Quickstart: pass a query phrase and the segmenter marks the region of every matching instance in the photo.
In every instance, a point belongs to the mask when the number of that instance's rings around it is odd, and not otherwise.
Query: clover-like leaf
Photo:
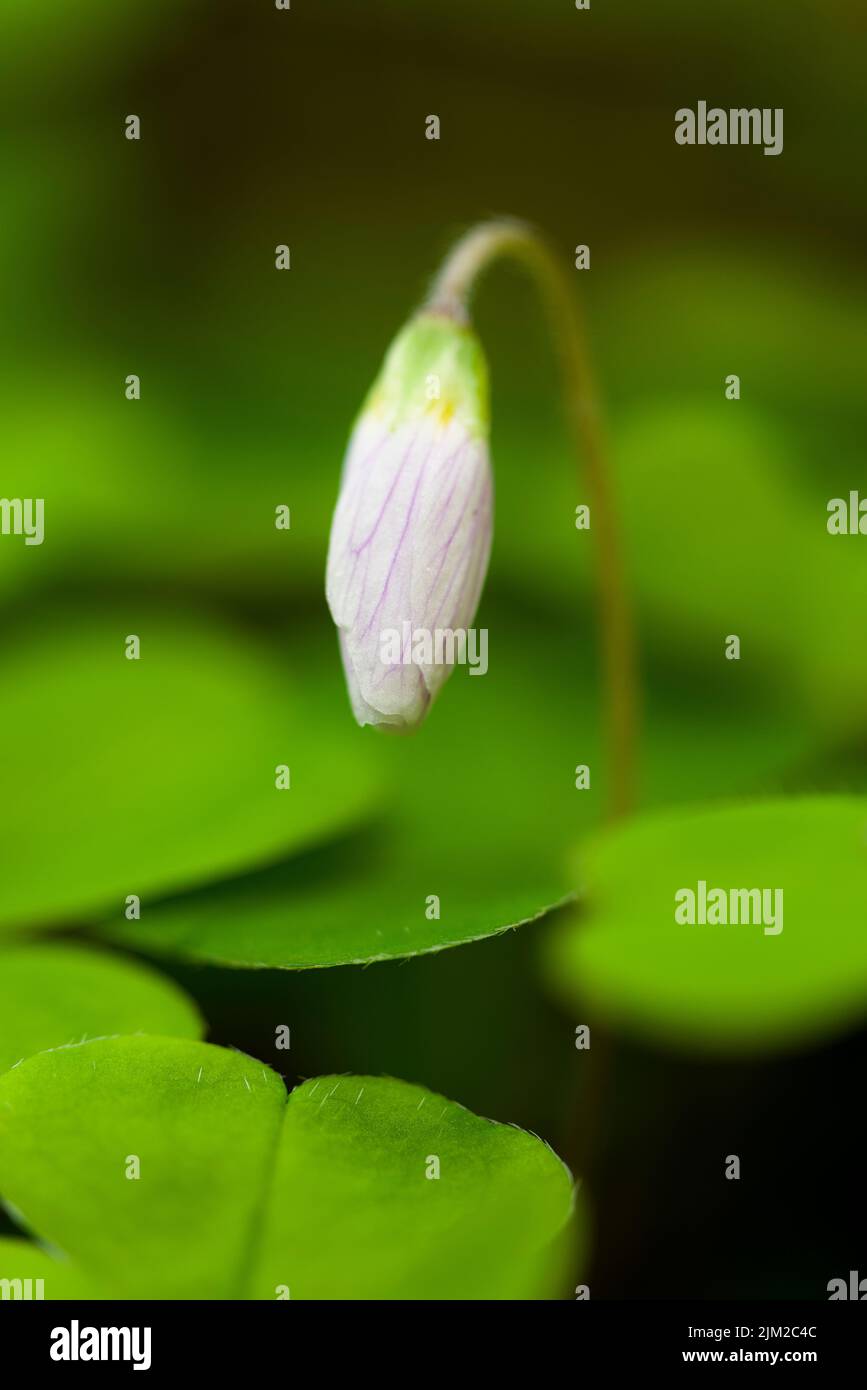
[[[132,604],[111,614],[54,613],[4,637],[0,724],[15,735],[0,742],[0,925],[21,926],[123,907],[128,896],[168,891],[267,862],[314,843],[359,818],[371,805],[375,783],[370,755],[343,718],[342,691],[310,660],[302,639],[292,640],[290,660],[281,663],[241,634],[197,613],[179,617]],[[140,659],[125,659],[128,635],[140,637]],[[278,789],[276,769],[289,767],[289,790]]]
[[[394,738],[367,731],[357,737],[375,744],[392,782],[391,813],[383,822],[268,870],[149,906],[139,922],[126,922],[119,910],[109,928],[111,936],[144,951],[173,953],[232,966],[306,968],[408,956],[482,938],[533,919],[569,896],[574,886],[565,865],[569,846],[599,819],[606,791],[598,728],[598,689],[584,652],[552,624],[533,629],[497,609],[490,614],[492,670],[482,679],[457,671],[432,720],[414,738]],[[691,704],[682,692],[651,690],[647,700],[648,743],[641,781],[649,798],[680,799],[747,788],[778,773],[806,750],[805,729],[756,701],[746,722],[739,698],[730,694],[716,706]],[[576,790],[576,765],[590,767],[590,788]]]
[[[582,907],[547,943],[548,967],[557,989],[624,1029],[659,1042],[722,1053],[768,1049],[800,1043],[847,1027],[867,1011],[867,802],[855,797],[816,796],[670,811],[633,821],[607,832],[575,857]]]
[[[193,1041],[140,1036],[111,1038],[38,1054],[0,1078],[0,1192],[36,1235],[51,1243],[102,1295],[119,1298],[491,1298],[548,1296],[562,1273],[574,1196],[568,1171],[542,1141],[514,1127],[487,1121],[421,1087],[388,1078],[331,1076],[305,1083],[288,1096],[279,1077],[252,1057]],[[59,1296],[46,1276],[45,1298]]]
[[[147,1032],[182,1037],[201,1037],[203,1024],[194,1003],[171,981],[140,962],[72,943],[53,943],[10,946],[0,950],[0,1073],[33,1053],[111,1034]]]

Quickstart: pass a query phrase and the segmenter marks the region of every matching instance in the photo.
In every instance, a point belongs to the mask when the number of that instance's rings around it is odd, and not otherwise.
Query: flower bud
[[[474,618],[486,572],[492,536],[493,483],[488,454],[489,420],[487,370],[481,345],[471,329],[443,313],[424,311],[415,316],[395,339],[351,435],[332,527],[327,566],[327,598],[339,635],[351,703],[357,722],[410,730],[418,726],[451,670],[456,645],[434,642],[435,634],[467,630]]]

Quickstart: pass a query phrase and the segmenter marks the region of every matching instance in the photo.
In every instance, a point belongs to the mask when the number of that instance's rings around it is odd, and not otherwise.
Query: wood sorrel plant
[[[569,283],[558,259],[531,228],[511,220],[495,220],[472,229],[455,246],[435,280],[429,298],[394,340],[351,434],[332,528],[327,565],[327,598],[338,631],[351,703],[358,722],[407,731],[417,728],[454,666],[456,644],[434,643],[434,633],[465,634],[475,615],[488,563],[493,525],[493,489],[488,448],[489,424],[488,377],[484,351],[470,324],[469,298],[477,277],[495,258],[511,254],[528,267],[543,293],[561,358],[569,424],[585,466],[597,560],[611,761],[611,810],[618,815],[631,805],[636,705],[633,639],[620,562],[614,510],[611,502],[603,436],[580,323]],[[400,634],[400,648],[386,656],[382,635]]]

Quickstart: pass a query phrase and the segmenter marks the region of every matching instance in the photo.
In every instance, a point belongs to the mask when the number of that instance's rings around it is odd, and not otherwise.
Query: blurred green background
[[[496,269],[478,296],[477,326],[491,358],[497,507],[491,572],[477,622],[491,630],[491,672],[483,683],[456,673],[417,742],[396,749],[353,727],[323,593],[325,549],[347,432],[384,352],[455,236],[478,219],[502,212],[537,223],[568,265],[579,242],[591,246],[591,270],[575,273],[604,399],[642,652],[644,720],[640,775],[642,806],[769,792],[864,790],[867,767],[867,540],[826,534],[827,500],[867,484],[863,460],[866,195],[862,167],[864,15],[854,3],[633,1],[576,12],[568,0],[336,3],[296,0],[285,14],[265,0],[93,0],[61,8],[4,0],[0,25],[2,371],[0,496],[45,498],[45,544],[0,536],[1,919],[6,926],[89,927],[117,916],[124,893],[175,894],[209,885],[205,916],[227,880],[329,839],[339,867],[344,835],[390,823],[412,895],[433,893],[449,874],[465,896],[459,940],[531,915],[569,891],[567,851],[605,806],[590,549],[572,519],[584,495],[563,429],[554,357],[532,289],[516,270]],[[592,1076],[573,1044],[576,1018],[552,999],[536,964],[547,921],[441,954],[393,963],[292,974],[159,959],[201,1005],[212,1039],[254,1052],[295,1079],[332,1070],[383,1071],[432,1086],[478,1111],[537,1131],[586,1179],[596,1212],[592,1296],[822,1296],[826,1280],[864,1259],[851,1214],[861,1170],[845,1125],[864,1071],[863,1031],[777,1059],[705,1060],[610,1037]],[[674,110],[698,102],[785,108],[785,150],[681,148],[673,140]],[[140,632],[149,683],[131,695],[94,652]],[[303,808],[273,810],[273,765],[310,768]],[[721,1184],[721,1154],[750,1152],[750,1183]],[[576,763],[592,763],[594,789],[582,800],[571,787]],[[274,1028],[292,1026],[292,1053],[274,1060]],[[376,932],[377,897],[370,889],[357,910]],[[741,663],[722,659],[726,634],[741,635]],[[289,244],[292,270],[274,270],[274,247]],[[141,116],[141,141],[123,138],[127,114]],[[423,138],[427,114],[440,115],[441,141]],[[124,399],[127,374],[141,376],[141,401]],[[724,399],[727,374],[741,376],[741,400]],[[274,529],[277,505],[291,507],[291,531]],[[148,904],[133,944],[148,951]],[[252,879],[246,890],[264,902],[268,881]]]

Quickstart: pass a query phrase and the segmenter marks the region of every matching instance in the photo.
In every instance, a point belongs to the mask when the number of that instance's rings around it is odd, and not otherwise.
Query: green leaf
[[[175,984],[141,963],[78,945],[52,943],[7,948],[0,951],[0,1072],[33,1053],[111,1034],[147,1032],[183,1037],[200,1037],[204,1027],[195,1005]]]
[[[272,870],[154,907],[147,922],[108,930],[107,935],[145,951],[165,953],[232,967],[300,969],[363,963],[416,955],[483,938],[538,917],[568,892],[564,873],[544,863],[533,864],[519,845],[501,861],[487,847],[480,847],[472,863],[463,854],[452,857],[439,839],[436,853],[420,853],[418,842],[397,831],[390,835],[373,832],[310,853]],[[439,892],[442,919],[426,916],[427,890]]]
[[[236,1295],[255,1216],[263,1192],[281,1122],[285,1093],[280,1077],[240,1054],[191,1041],[148,1037],[120,1037],[37,1054],[0,1078],[0,1190],[37,1234],[59,1248],[111,1297],[212,1298]],[[128,1160],[135,1155],[141,1160],[141,1178],[126,1178]]]
[[[577,857],[583,907],[548,942],[548,967],[559,991],[633,1034],[667,1044],[722,1053],[763,1050],[799,1044],[847,1027],[867,1011],[867,801],[849,797],[802,797],[666,813],[629,822],[602,836]],[[767,912],[752,910],[746,923],[692,925],[675,920],[676,893],[689,888],[698,896],[701,881],[710,889],[782,891],[782,931],[773,932],[777,898],[768,897]]]
[[[586,682],[568,698],[534,659],[545,643],[519,626],[502,625],[496,673],[473,679],[464,668],[455,672],[425,727],[412,737],[398,738],[369,730],[354,730],[357,739],[377,752],[391,790],[388,823],[264,873],[153,908],[140,923],[127,923],[117,914],[114,936],[143,950],[178,950],[193,957],[236,965],[300,968],[405,956],[477,939],[534,917],[569,893],[563,851],[578,829],[594,816],[595,793],[583,799],[574,789],[572,721],[579,715],[582,744],[594,737],[593,692]],[[440,899],[439,917],[427,915],[432,895]],[[540,728],[536,710],[545,703],[548,717]],[[347,727],[354,728],[347,700],[343,714]],[[341,680],[335,643],[335,675]]]
[[[276,1298],[287,1285],[293,1298],[479,1298],[548,1296],[561,1272],[574,1193],[567,1169],[540,1140],[515,1128],[485,1120],[421,1087],[383,1078],[330,1076],[306,1083],[287,1096],[279,1077],[249,1056],[192,1041],[141,1036],[105,1039],[35,1056],[0,1078],[0,1188],[33,1231],[59,1248],[108,1296],[126,1298]],[[138,1180],[125,1176],[132,1155],[141,1162]],[[437,1157],[440,1177],[429,1177]]]
[[[374,744],[391,777],[390,820],[272,869],[153,906],[138,922],[127,923],[118,912],[109,935],[140,950],[172,953],[232,966],[302,968],[365,962],[412,955],[474,940],[531,920],[569,896],[573,886],[566,868],[567,851],[578,835],[599,820],[607,789],[598,729],[601,696],[586,654],[593,635],[565,642],[562,628],[495,609],[489,620],[492,669],[483,679],[456,670],[422,731],[412,738],[393,738],[367,730],[357,735],[366,744]],[[806,746],[805,730],[753,698],[746,721],[742,699],[730,684],[716,706],[692,701],[682,690],[648,693],[646,718],[653,735],[647,746],[641,780],[650,798],[687,798],[748,787],[782,769]],[[575,790],[575,766],[583,762],[591,767],[591,789]],[[439,897],[439,917],[428,915],[431,896]]]
[[[386,1078],[329,1076],[304,1084],[290,1096],[277,1157],[271,1200],[251,1289],[251,1296],[269,1298],[279,1284],[289,1285],[293,1297],[321,1299],[530,1297],[541,1290],[551,1292],[551,1275],[560,1272],[550,1248],[568,1219],[572,1188],[567,1170],[540,1140],[516,1128],[483,1119],[421,1087]]]
[[[339,676],[302,637],[289,637],[290,660],[279,663],[241,633],[218,626],[206,615],[170,615],[131,601],[124,610],[82,616],[80,610],[33,619],[5,638],[0,727],[15,734],[0,741],[0,782],[5,790],[0,811],[0,924],[21,926],[124,907],[126,896],[166,892],[272,861],[354,823],[370,806],[376,785],[369,754],[343,715]],[[291,768],[291,789],[276,789],[275,768],[284,764]],[[141,659],[125,659],[126,635],[141,637]]]
[[[66,1260],[30,1241],[15,1237],[0,1236],[0,1289],[5,1290],[5,1281],[9,1281],[9,1292],[0,1293],[1,1298],[12,1298],[58,1300],[99,1298],[99,1292],[79,1269]],[[43,1281],[41,1289],[38,1284],[39,1280]],[[33,1281],[29,1288],[26,1281]],[[16,1281],[23,1281],[19,1287]]]

